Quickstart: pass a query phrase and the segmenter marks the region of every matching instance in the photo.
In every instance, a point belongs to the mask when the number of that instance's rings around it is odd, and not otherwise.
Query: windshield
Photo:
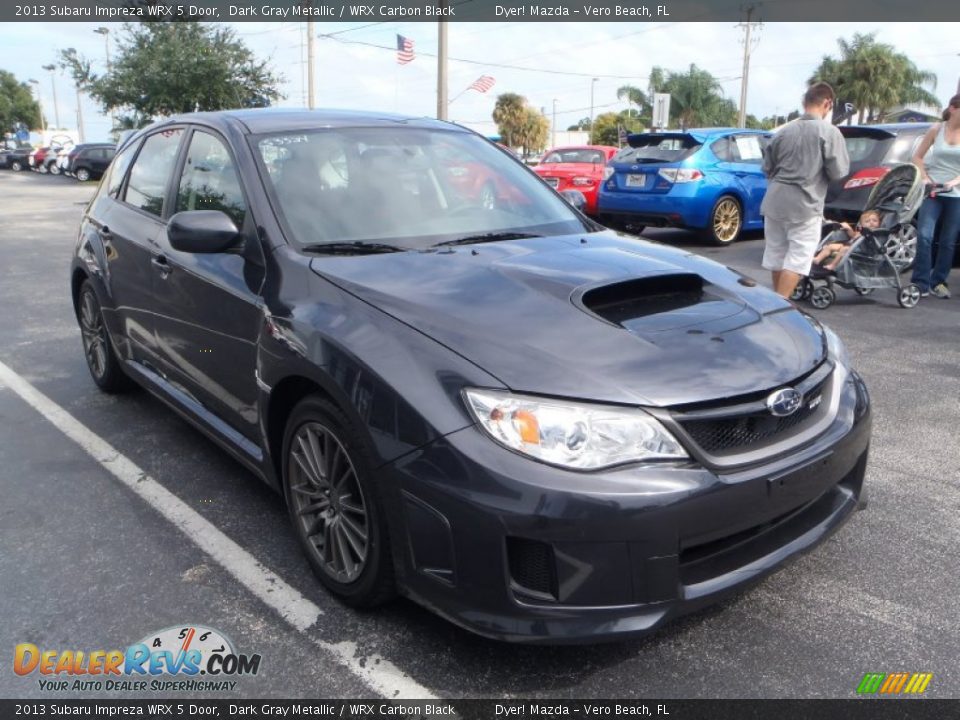
[[[293,240],[301,246],[356,242],[389,244],[404,249],[417,249],[467,237],[496,234],[553,235],[579,233],[588,228],[565,202],[522,165],[482,138],[466,132],[412,128],[338,128],[257,136],[256,145],[271,183],[273,200]]]
[[[563,149],[552,151],[542,159],[541,164],[568,163],[584,163],[588,164],[597,163],[605,164],[606,160],[605,155],[602,151],[587,149],[575,149]]]

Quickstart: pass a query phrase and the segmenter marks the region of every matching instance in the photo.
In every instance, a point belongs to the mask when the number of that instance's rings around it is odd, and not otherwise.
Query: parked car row
[[[73,176],[80,181],[96,180],[100,178],[110,163],[115,153],[115,146],[111,143],[84,143],[68,147],[60,147],[44,146],[35,148],[28,145],[23,145],[10,149],[0,150],[0,168],[5,168],[17,172],[29,169],[44,174]]]
[[[621,149],[605,146],[560,147],[547,151],[533,170],[557,191],[579,190],[586,199],[584,211],[612,228],[639,234],[648,226],[685,228],[700,232],[712,243],[726,246],[739,238],[743,231],[763,229],[760,206],[768,184],[762,170],[763,151],[772,137],[772,132],[732,128],[704,128],[681,131],[639,133],[628,136],[628,147]],[[850,174],[830,185],[823,215],[830,221],[857,221],[875,184],[894,166],[909,162],[918,143],[931,124],[927,123],[905,123],[867,126],[840,126],[851,161]],[[891,238],[887,252],[911,265],[916,253],[916,229],[910,223]]]

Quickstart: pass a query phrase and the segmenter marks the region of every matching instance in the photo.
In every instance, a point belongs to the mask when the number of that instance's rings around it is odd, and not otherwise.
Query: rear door
[[[766,190],[767,181],[762,169],[762,152],[764,136],[758,133],[743,133],[730,136],[730,145],[733,161],[731,165],[740,185],[745,200],[744,217],[745,224],[752,225],[763,223],[760,213],[760,206]]]
[[[263,320],[260,290],[263,279],[263,254],[235,161],[223,138],[205,129],[194,129],[188,140],[187,150],[175,179],[176,190],[168,214],[196,210],[218,210],[227,214],[246,237],[247,251],[210,254],[180,252],[171,247],[165,232],[161,233],[156,251],[153,284],[156,297],[155,334],[165,375],[213,415],[250,440],[257,441],[257,389],[256,377],[257,341]]]
[[[156,365],[156,347],[154,336],[152,277],[154,273],[153,262],[158,237],[165,227],[162,217],[168,194],[169,179],[175,165],[180,144],[184,133],[183,128],[170,128],[148,135],[140,146],[124,183],[119,190],[118,201],[111,209],[100,232],[110,250],[111,285],[123,334],[130,343],[131,357],[152,367]],[[116,180],[111,172],[111,184]]]

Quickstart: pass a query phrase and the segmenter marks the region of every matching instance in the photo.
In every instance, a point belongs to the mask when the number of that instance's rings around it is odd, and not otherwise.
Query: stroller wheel
[[[826,285],[814,288],[810,296],[810,301],[813,306],[818,309],[825,309],[832,305],[836,298],[835,292],[829,286]]]
[[[808,299],[813,291],[813,283],[809,278],[805,277],[799,281],[792,294],[790,300],[797,302]]]
[[[919,303],[921,291],[919,287],[913,283],[900,289],[898,296],[898,302],[901,307],[909,309],[914,307]]]
[[[854,289],[856,293],[861,296],[866,296],[871,294],[875,289],[871,287],[864,288],[858,287]]]

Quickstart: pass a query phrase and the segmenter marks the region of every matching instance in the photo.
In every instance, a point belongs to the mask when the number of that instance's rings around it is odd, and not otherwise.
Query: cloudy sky
[[[478,24],[452,23],[449,27],[449,71],[450,119],[493,132],[490,116],[497,92],[517,91],[552,118],[555,99],[559,130],[590,114],[592,84],[595,113],[625,108],[615,95],[622,84],[646,85],[651,66],[683,71],[693,62],[718,77],[727,96],[739,102],[743,33],[732,23],[545,23],[491,22]],[[316,42],[317,106],[394,111],[414,115],[434,115],[436,108],[436,59],[423,53],[436,53],[437,27],[435,22],[317,23],[315,29],[321,36]],[[766,23],[756,32],[750,72],[748,112],[760,117],[796,109],[807,77],[823,55],[836,53],[836,39],[870,31],[939,76],[935,92],[944,102],[956,91],[960,68],[960,23],[864,23]],[[53,61],[58,48],[74,47],[93,61],[95,72],[104,71],[104,38],[94,33],[95,23],[1,23],[0,28],[0,68],[13,72],[19,80],[38,79],[45,115],[54,118],[51,75],[40,67]],[[304,23],[234,23],[236,31],[258,56],[269,59],[275,71],[284,76],[282,106],[305,106]],[[52,78],[56,84],[61,125],[76,126],[76,97],[68,77],[58,73]],[[89,98],[82,104],[88,140],[105,139],[110,124]],[[414,40],[418,55],[410,65],[397,66],[394,50],[397,32]],[[471,91],[456,97],[482,74],[494,76],[497,85],[487,95]],[[111,24],[111,43],[122,30],[121,24]]]

